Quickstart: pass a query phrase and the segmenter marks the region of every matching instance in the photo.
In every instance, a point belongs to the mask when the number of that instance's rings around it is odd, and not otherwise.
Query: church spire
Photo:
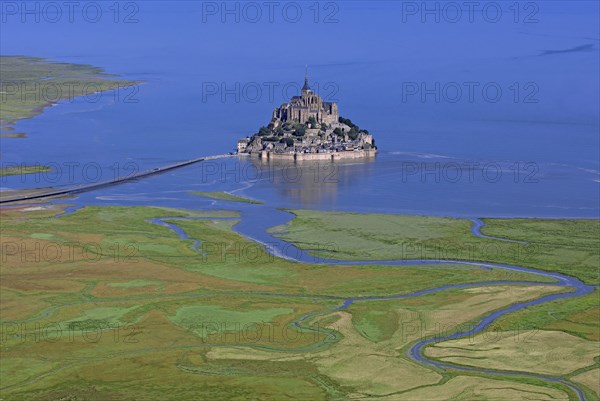
[[[306,90],[310,90],[310,87],[308,81],[308,67],[306,64],[305,69],[305,76],[304,85],[302,89],[303,91]]]

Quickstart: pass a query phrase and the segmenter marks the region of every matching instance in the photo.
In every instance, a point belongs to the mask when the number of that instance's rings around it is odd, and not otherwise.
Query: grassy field
[[[525,400],[567,401],[569,399],[566,394],[554,389],[540,387],[522,383],[514,384],[492,379],[475,377],[457,377],[449,380],[440,385],[433,386],[429,386],[408,392],[402,394],[403,399],[414,401],[439,401],[454,400],[458,401],[467,400],[487,400],[502,401]]]
[[[465,365],[502,370],[516,370],[551,375],[564,375],[582,368],[594,365],[594,358],[600,357],[600,352],[597,342],[591,342],[563,332],[542,330],[522,330],[516,333],[512,331],[498,331],[475,335],[469,338],[442,342],[428,348],[426,354],[442,361]]]
[[[562,273],[577,277],[588,284],[600,285],[600,220],[573,220],[485,219],[487,226],[482,230],[485,234],[517,240],[531,241],[526,244],[474,237],[470,231],[471,221],[464,219],[416,216],[293,210],[296,216],[288,226],[275,228],[276,235],[304,249],[320,249],[318,256],[349,260],[427,259],[454,259],[512,264]]]
[[[236,220],[217,220],[222,217],[239,218],[237,211],[193,211],[144,207],[87,207],[57,219],[63,206],[0,209],[2,220],[0,282],[1,345],[0,350],[0,398],[15,400],[124,400],[155,399],[268,400],[423,399],[512,400],[535,396],[539,399],[565,400],[573,396],[563,386],[538,380],[443,372],[413,363],[405,352],[418,339],[443,335],[470,326],[483,315],[521,300],[531,299],[563,290],[551,285],[486,285],[450,290],[405,299],[357,300],[344,310],[337,310],[346,298],[398,295],[446,284],[497,280],[540,281],[536,276],[468,265],[370,266],[330,266],[292,263],[269,255],[263,247],[247,240],[230,229]],[[558,373],[582,385],[594,401],[591,361],[597,348],[594,333],[583,327],[593,322],[594,297],[566,301],[550,330],[579,350]],[[500,322],[503,333],[520,333],[520,327],[537,327],[539,311],[531,310],[513,314]],[[182,228],[188,236],[201,242],[195,252],[193,240],[182,240],[168,228],[149,221],[162,217]],[[531,351],[550,349],[556,337],[533,336]],[[516,351],[508,339],[489,355],[491,366],[503,349],[508,353]],[[434,226],[425,221],[418,236],[435,238]],[[578,322],[579,337],[566,329],[569,321]],[[200,217],[208,220],[180,220],[176,217]]]
[[[121,97],[132,93],[131,87],[141,82],[121,80],[116,75],[106,74],[102,69],[88,65],[63,63],[59,63],[41,58],[18,56],[0,56],[0,82],[2,82],[2,93],[0,97],[0,130],[5,138],[22,137],[21,133],[14,133],[12,125],[18,120],[33,117],[41,113],[44,108],[58,101],[91,94],[119,89]]]
[[[256,204],[262,204],[263,202],[243,197],[238,196],[225,192],[200,192],[196,191],[194,192],[190,192],[194,195],[211,199],[229,201],[234,202],[238,202]]]
[[[34,165],[29,166],[23,165],[24,166],[10,167],[0,167],[0,177],[5,176],[19,175],[28,174],[38,174],[42,172],[46,172],[51,171],[51,168],[46,166]]]
[[[587,295],[573,299],[559,300],[527,308],[521,311],[513,313],[502,318],[497,321],[499,325],[508,329],[535,330],[559,330],[586,339],[596,341],[600,341],[600,323],[597,321],[600,316],[600,295],[598,290]]]
[[[507,238],[541,244],[556,245],[563,247],[568,246],[579,248],[588,248],[597,250],[600,245],[600,224],[599,220],[569,220],[547,219],[482,219],[487,225],[482,228],[482,233],[492,236]]]
[[[594,390],[594,393],[598,396],[600,396],[600,368],[598,366],[594,368],[573,376],[571,378],[572,381],[582,384],[589,388]]]

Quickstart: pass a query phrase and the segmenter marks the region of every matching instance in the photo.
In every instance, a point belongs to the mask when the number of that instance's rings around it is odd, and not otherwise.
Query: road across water
[[[42,199],[66,195],[76,194],[99,189],[145,178],[163,173],[194,164],[202,161],[211,160],[229,157],[233,157],[235,155],[224,154],[222,155],[217,155],[202,157],[148,170],[139,173],[121,177],[115,179],[84,185],[83,184],[65,189],[52,191],[43,193],[17,197],[15,198],[0,200],[0,204],[3,204]]]

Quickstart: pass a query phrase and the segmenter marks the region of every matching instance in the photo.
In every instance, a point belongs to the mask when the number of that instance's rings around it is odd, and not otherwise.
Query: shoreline
[[[361,159],[374,158],[377,153],[377,149],[363,150],[346,151],[325,153],[275,153],[268,151],[262,151],[258,153],[238,153],[238,155],[245,155],[265,160],[303,161],[331,161],[349,159]]]
[[[64,102],[86,96],[134,87],[146,83],[146,81],[124,79],[121,75],[108,73],[102,68],[87,64],[61,62],[42,57],[0,55],[0,61],[3,65],[2,80],[17,86],[13,91],[7,94],[4,103],[7,108],[4,115],[0,119],[0,131],[4,138],[13,138],[9,134],[15,131],[15,125],[20,121],[34,118],[44,113],[47,108],[57,106]],[[46,82],[60,89],[56,97],[48,98],[44,97],[39,86]],[[34,85],[35,90],[40,91],[33,100],[22,100],[24,84]],[[62,90],[63,85],[69,85],[73,89]],[[75,90],[73,84],[82,88]],[[20,133],[22,137],[26,137],[26,133]]]

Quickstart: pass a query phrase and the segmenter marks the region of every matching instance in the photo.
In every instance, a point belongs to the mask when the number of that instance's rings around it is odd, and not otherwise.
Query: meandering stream
[[[464,338],[482,332],[493,324],[496,320],[505,315],[531,306],[538,305],[556,300],[581,296],[594,291],[595,287],[585,284],[576,278],[557,273],[544,271],[520,266],[494,263],[453,260],[442,260],[420,259],[415,260],[351,261],[327,259],[312,255],[290,243],[271,235],[268,231],[274,221],[279,220],[279,224],[286,223],[284,216],[288,222],[293,218],[292,214],[273,209],[269,210],[269,218],[265,218],[263,213],[250,212],[248,208],[242,208],[240,222],[234,226],[234,230],[248,239],[264,245],[270,254],[295,262],[332,265],[396,265],[400,266],[432,264],[455,265],[471,265],[486,269],[495,268],[532,274],[554,280],[553,283],[520,281],[492,281],[441,286],[417,291],[411,293],[383,296],[342,298],[340,307],[304,315],[291,324],[299,328],[305,322],[318,315],[346,309],[355,302],[362,302],[409,298],[451,289],[496,285],[552,285],[570,289],[573,291],[548,295],[533,300],[517,303],[485,315],[474,327],[467,331],[459,331],[442,337],[430,338],[419,341],[411,346],[407,353],[410,358],[422,364],[442,369],[468,371],[499,376],[512,376],[529,377],[562,384],[575,392],[580,401],[585,401],[585,396],[582,390],[574,384],[560,377],[516,371],[500,371],[452,364],[438,361],[425,356],[424,350],[427,346],[444,341]],[[199,240],[189,237],[185,231],[172,222],[173,218],[165,218],[153,219],[149,222],[170,227],[181,239],[195,241],[193,247],[198,251]],[[473,219],[474,224],[471,231],[476,236],[497,239],[481,234],[479,230],[483,224],[480,219]],[[180,220],[198,220],[198,218],[178,218]],[[200,218],[204,220],[218,220],[210,218]],[[168,224],[165,220],[172,220]]]
[[[468,337],[484,331],[502,316],[531,306],[538,305],[556,300],[582,296],[593,291],[597,288],[586,284],[576,278],[553,272],[549,272],[515,265],[459,260],[416,259],[348,261],[323,258],[300,249],[293,244],[273,236],[268,230],[277,225],[289,223],[294,216],[290,213],[265,205],[236,205],[240,212],[240,218],[222,217],[180,217],[168,216],[147,220],[150,223],[166,227],[173,231],[180,239],[192,241],[192,247],[201,257],[205,257],[200,239],[190,237],[176,222],[181,221],[212,220],[229,220],[238,222],[233,227],[236,232],[248,239],[263,245],[270,254],[293,262],[330,265],[384,265],[407,266],[436,264],[441,265],[468,265],[489,270],[493,268],[536,275],[552,281],[514,281],[500,280],[439,286],[407,293],[382,296],[342,297],[313,294],[249,293],[245,295],[284,297],[300,297],[339,301],[339,306],[305,314],[290,324],[300,329],[313,330],[310,326],[302,325],[318,316],[347,309],[353,303],[411,298],[447,290],[486,286],[503,285],[554,286],[571,290],[566,292],[552,294],[528,301],[520,302],[487,314],[468,330],[421,340],[413,344],[406,352],[407,356],[418,363],[440,369],[475,372],[496,376],[504,376],[527,377],[560,384],[572,390],[580,401],[586,401],[584,393],[576,384],[560,377],[516,371],[503,371],[460,365],[438,361],[427,357],[423,350],[428,346],[440,342]],[[26,320],[33,321],[47,317],[58,309],[70,305],[55,305],[45,310],[37,316]],[[483,235],[479,231],[483,223],[478,219],[473,219],[472,234],[479,237],[496,238]],[[73,206],[54,217],[61,218],[77,211],[80,206]],[[311,350],[328,345],[323,342],[312,345]],[[114,302],[115,299],[99,299],[92,302]],[[44,376],[28,379],[31,383]],[[204,346],[217,346],[220,344],[204,344]],[[302,352],[308,350],[303,348],[293,352]],[[196,294],[189,294],[190,297],[200,297]]]
[[[321,299],[339,300],[341,304],[337,307],[306,314],[290,324],[296,327],[311,330],[310,326],[301,325],[319,315],[347,309],[352,303],[411,298],[446,290],[495,285],[513,285],[554,286],[570,289],[571,291],[543,296],[533,300],[517,303],[485,315],[469,331],[458,331],[445,336],[425,339],[418,341],[407,350],[406,355],[416,362],[436,368],[481,373],[497,376],[511,376],[528,377],[561,384],[574,391],[580,401],[586,401],[584,393],[577,385],[560,377],[516,371],[500,371],[441,362],[427,357],[423,352],[426,347],[436,343],[468,337],[484,331],[502,316],[531,306],[538,305],[556,300],[582,296],[594,291],[596,287],[588,285],[576,278],[553,272],[549,272],[521,266],[465,260],[413,259],[348,261],[324,258],[301,249],[291,243],[272,235],[269,231],[271,227],[289,223],[295,215],[266,205],[235,204],[240,213],[240,218],[198,217],[176,217],[168,216],[147,220],[151,223],[169,228],[181,239],[192,241],[192,248],[204,257],[200,240],[189,236],[175,221],[216,220],[230,220],[237,221],[233,228],[238,233],[248,239],[263,245],[270,254],[293,262],[330,265],[383,265],[406,266],[439,264],[437,265],[469,265],[488,270],[494,268],[531,274],[553,280],[552,282],[512,281],[501,280],[440,286],[402,294],[394,294],[387,296],[347,297],[336,297],[313,295],[306,296]],[[485,225],[479,218],[472,218],[471,233],[477,237],[527,244],[526,242],[488,236],[479,231]],[[80,207],[74,205],[55,217],[61,217],[75,212]],[[274,294],[266,293],[254,295],[275,296],[300,296],[297,294]]]

